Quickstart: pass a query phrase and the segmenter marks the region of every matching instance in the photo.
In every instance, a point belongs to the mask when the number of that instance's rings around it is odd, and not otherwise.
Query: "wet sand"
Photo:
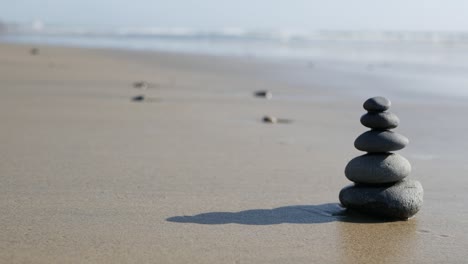
[[[468,243],[468,167],[466,160],[468,146],[467,99],[433,95],[390,88],[423,85],[360,69],[352,71],[334,70],[315,63],[313,69],[300,62],[277,62],[248,58],[225,58],[210,56],[49,47],[39,47],[40,52],[32,57],[29,46],[0,44],[0,198],[0,262],[8,263],[466,263]],[[338,205],[338,191],[349,183],[343,173],[346,162],[361,153],[353,148],[353,140],[366,129],[359,123],[364,99],[377,95],[388,96],[393,102],[392,111],[400,117],[401,125],[396,130],[410,138],[410,145],[401,152],[413,165],[412,178],[421,181],[425,189],[425,204],[420,213],[408,221],[386,222],[345,213]],[[269,124],[261,122],[265,114],[292,121],[287,123]],[[259,90],[273,91],[273,98],[267,101],[252,94]],[[148,82],[147,90],[133,87],[139,81]],[[137,95],[144,95],[144,101],[131,101]]]

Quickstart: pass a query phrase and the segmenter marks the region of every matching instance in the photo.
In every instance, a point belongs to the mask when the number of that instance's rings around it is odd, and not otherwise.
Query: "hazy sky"
[[[0,0],[0,19],[7,21],[24,22],[40,19],[47,23],[67,25],[96,26],[144,26],[167,27],[185,27],[201,29],[215,29],[229,27],[237,27],[253,29],[272,29],[276,28],[312,30],[323,29],[379,30],[445,30],[468,31],[468,0],[280,0],[166,0],[66,0]]]

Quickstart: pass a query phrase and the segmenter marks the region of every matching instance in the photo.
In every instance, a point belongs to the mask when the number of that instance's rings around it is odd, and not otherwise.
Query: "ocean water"
[[[333,68],[334,70],[366,74],[370,72],[375,76],[396,78],[405,84],[419,83],[410,89],[423,91],[428,93],[468,97],[468,37],[468,33],[426,32],[381,32],[331,31],[307,32],[281,31],[249,31],[241,29],[225,29],[217,31],[198,31],[186,29],[122,28],[113,30],[53,29],[41,29],[28,30],[10,30],[0,34],[0,42],[12,43],[41,44],[66,46],[136,50],[147,50],[225,56],[252,57],[279,60],[303,61],[307,65]]]

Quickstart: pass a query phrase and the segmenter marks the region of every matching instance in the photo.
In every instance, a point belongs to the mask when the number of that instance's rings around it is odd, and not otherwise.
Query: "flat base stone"
[[[339,198],[342,205],[346,208],[358,211],[369,215],[389,218],[394,219],[408,219],[417,213],[423,205],[423,188],[419,181],[405,179],[397,183],[383,186],[372,186],[359,184],[347,186],[340,191]]]

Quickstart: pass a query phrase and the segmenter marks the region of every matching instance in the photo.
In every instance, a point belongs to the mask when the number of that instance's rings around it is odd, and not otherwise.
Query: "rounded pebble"
[[[382,129],[380,130],[391,129],[396,128],[399,124],[400,121],[398,117],[394,114],[390,112],[368,112],[362,116],[360,120],[361,124],[369,128],[376,129]]]
[[[418,181],[410,180],[403,180],[393,185],[377,187],[373,186],[371,187],[363,185],[353,185],[345,187],[340,191],[339,200],[344,207],[370,215],[394,219],[408,219],[417,213],[423,205],[423,189],[421,185]]]
[[[374,112],[382,112],[387,110],[390,108],[391,104],[390,100],[387,99],[387,98],[379,96],[375,97],[370,98],[364,102],[363,106],[367,111]]]
[[[264,123],[278,123],[278,119],[276,117],[272,116],[264,116],[262,120],[263,120]]]
[[[407,138],[400,134],[390,131],[385,130],[383,131],[375,130],[371,130],[364,133],[357,137],[354,143],[355,148],[359,150],[374,153],[379,153],[399,150],[404,148],[409,142]]]
[[[272,94],[270,91],[264,90],[260,90],[262,91],[257,91],[253,94],[257,97],[260,97],[268,99],[271,99],[273,95]]]
[[[144,95],[137,95],[139,96],[134,96],[132,99],[132,101],[136,101],[134,102],[138,101],[142,101],[146,98],[145,97]]]
[[[347,165],[345,169],[345,174],[348,179],[356,183],[369,184],[383,184],[396,182],[402,180],[410,174],[411,170],[411,165],[408,160],[399,154],[391,153],[386,153],[380,154],[366,154],[352,159]]]
[[[149,85],[147,82],[143,81],[137,81],[139,82],[134,82],[133,85],[134,88],[142,89],[146,89],[150,86]]]
[[[31,48],[30,50],[30,54],[33,55],[38,55],[39,53],[39,49],[37,48]]]

